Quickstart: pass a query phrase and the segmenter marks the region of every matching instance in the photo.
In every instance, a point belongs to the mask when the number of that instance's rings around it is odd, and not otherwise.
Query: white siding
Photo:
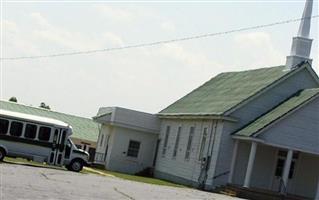
[[[121,172],[133,174],[141,171],[147,168],[152,166],[155,150],[157,139],[157,135],[152,133],[142,132],[124,128],[114,127],[114,132],[113,134],[114,138],[112,141],[112,146],[109,152],[107,162],[107,169]],[[139,153],[137,158],[127,156],[127,152],[130,140],[139,141],[140,145]]]
[[[263,114],[269,110],[301,89],[318,87],[318,83],[317,83],[305,68],[287,79],[278,85],[272,88],[265,93],[252,100],[252,101],[242,107],[230,115],[240,120],[236,123],[225,121],[224,126],[223,134],[221,140],[219,153],[219,157],[216,169],[215,176],[230,170],[232,151],[234,143],[231,138],[232,133],[240,128]],[[219,177],[214,180],[214,186],[223,185],[227,183],[229,173],[227,175]]]
[[[298,110],[273,126],[269,129],[263,132],[259,137],[269,143],[289,147],[294,149],[307,151],[312,153],[319,154],[319,97],[308,104]]]
[[[199,157],[200,145],[204,128],[208,128],[208,134],[205,146],[204,153],[204,157],[207,156],[209,141],[212,128],[213,120],[185,120],[172,119],[168,120],[163,120],[161,125],[161,129],[160,138],[161,140],[157,157],[156,170],[168,174],[172,175],[171,181],[179,181],[173,176],[187,180],[188,180],[190,184],[195,185],[198,183],[198,180],[201,169],[201,162],[199,161]],[[195,131],[192,143],[190,156],[189,160],[185,160],[185,156],[190,129],[193,125],[195,127]],[[170,126],[170,133],[165,156],[162,153],[162,149],[163,147],[166,128],[168,126]],[[180,135],[179,145],[176,158],[173,158],[174,147],[178,130],[180,126],[182,127]],[[213,172],[209,171],[209,176],[207,180],[212,177],[211,173]]]
[[[289,189],[288,187],[288,192],[298,195],[313,198],[315,197],[317,186],[317,184],[319,180],[319,156],[315,156],[310,154],[301,153],[298,160],[297,161],[297,166],[296,173],[294,177],[294,184],[292,184]]]
[[[114,117],[113,122],[120,124],[129,125],[137,127],[141,127],[147,129],[157,131],[159,130],[160,122],[157,116],[147,113],[135,111],[123,108],[117,107],[116,108],[114,114],[113,112]]]

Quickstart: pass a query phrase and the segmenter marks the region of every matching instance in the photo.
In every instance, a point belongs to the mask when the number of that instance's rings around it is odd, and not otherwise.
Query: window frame
[[[177,132],[175,142],[173,152],[173,156],[171,157],[175,158],[177,157],[178,147],[179,147],[180,135],[182,131],[182,126],[179,126]]]
[[[37,137],[38,129],[39,131],[38,125],[30,123],[25,123],[25,128],[23,133],[23,137],[29,139],[36,139]],[[26,136],[26,132],[29,124],[29,126],[35,126],[35,133],[34,137],[28,137]]]
[[[128,157],[134,158],[138,158],[141,146],[141,142],[136,140],[129,140],[128,147],[126,155]],[[138,146],[137,148],[135,147],[133,147],[130,145],[134,143],[139,145]]]
[[[199,150],[199,161],[201,161],[203,157],[204,152],[206,145],[207,138],[208,134],[208,127],[204,127],[203,132],[201,139],[200,149]]]
[[[6,119],[0,118],[0,120],[8,122],[7,123],[6,131],[4,132],[0,132],[0,135],[7,135],[9,133],[10,127],[10,120]]]
[[[52,132],[52,130],[56,130],[54,128],[47,126],[40,126],[39,128],[38,135],[37,139],[40,141],[49,142],[51,138]],[[50,129],[50,132],[48,133],[49,135],[47,140],[45,139],[39,138],[42,137],[41,133],[41,129],[44,129],[42,128],[46,128]]]
[[[25,130],[23,130],[25,125],[24,124],[23,122],[15,120],[11,120],[10,123],[9,135],[15,137],[21,137],[24,131]],[[20,134],[19,135],[15,135],[11,133],[11,130],[13,126],[12,126],[14,123],[23,125],[21,127]]]
[[[189,160],[190,158],[192,144],[194,136],[195,130],[195,126],[191,126],[189,131],[189,135],[187,144],[185,154],[185,160]]]
[[[169,124],[168,126],[166,126],[165,136],[164,139],[162,151],[162,155],[163,157],[165,156],[167,151],[168,141],[170,133],[171,126],[170,128]]]
[[[104,138],[104,134],[101,134],[101,136],[100,140],[101,138],[99,146],[102,147],[103,147]]]

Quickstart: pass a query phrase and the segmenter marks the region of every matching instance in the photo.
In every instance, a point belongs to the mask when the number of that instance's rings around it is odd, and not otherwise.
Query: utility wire
[[[227,31],[211,33],[192,36],[167,40],[163,40],[154,42],[147,43],[143,43],[132,45],[130,45],[119,47],[108,48],[91,50],[81,51],[69,52],[44,55],[34,56],[9,57],[6,57],[0,58],[0,60],[17,60],[32,59],[47,58],[58,57],[75,55],[90,54],[102,52],[107,52],[123,50],[136,48],[153,46],[165,44],[178,42],[191,40],[204,38],[216,36],[229,34],[237,32],[241,32],[251,30],[260,29],[262,28],[291,23],[300,21],[305,19],[318,18],[319,16],[319,15],[313,15],[315,16],[303,18],[293,19],[282,21],[266,24],[254,26],[243,28],[235,29]]]

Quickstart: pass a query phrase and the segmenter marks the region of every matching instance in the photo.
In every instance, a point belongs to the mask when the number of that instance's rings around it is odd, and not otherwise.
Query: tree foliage
[[[50,110],[50,106],[45,104],[44,102],[41,102],[40,106],[38,107]]]
[[[12,96],[9,100],[10,102],[14,102],[17,103],[18,102],[17,98],[13,96],[13,98]]]

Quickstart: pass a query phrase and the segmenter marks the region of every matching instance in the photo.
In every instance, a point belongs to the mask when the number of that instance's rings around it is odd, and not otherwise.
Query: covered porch
[[[257,191],[261,191],[273,193],[284,196],[299,197],[302,199],[312,199],[319,200],[319,155],[312,152],[308,152],[300,149],[296,149],[288,146],[281,146],[270,143],[267,143],[263,140],[255,138],[245,138],[235,137],[235,143],[233,151],[231,169],[228,182],[230,185],[249,190],[254,189]]]

